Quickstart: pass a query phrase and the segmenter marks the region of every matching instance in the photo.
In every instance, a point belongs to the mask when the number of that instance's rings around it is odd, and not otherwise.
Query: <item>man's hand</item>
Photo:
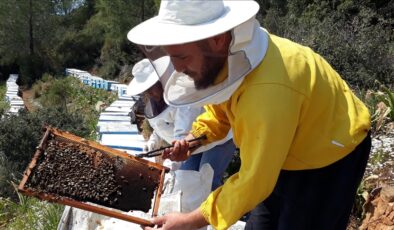
[[[172,142],[172,143],[174,147],[168,148],[166,148],[163,152],[163,156],[162,154],[163,159],[167,159],[167,158],[173,161],[183,161],[188,159],[189,155],[189,143],[184,139],[180,140],[176,140]]]
[[[196,229],[189,222],[188,224],[187,214],[179,213],[173,213],[162,216],[153,219],[152,222],[156,227],[146,227],[143,229],[148,230],[158,229],[167,230],[189,230]]]
[[[172,213],[152,219],[152,223],[157,226],[153,227],[144,227],[144,230],[152,230],[156,229],[169,230],[192,230],[200,228],[205,226],[208,225],[204,218],[201,214],[198,208],[192,212],[188,213]]]
[[[173,161],[184,161],[188,159],[191,154],[190,148],[194,148],[192,147],[197,146],[201,143],[199,141],[195,141],[191,143],[188,142],[188,140],[191,140],[195,138],[193,135],[189,134],[189,135],[185,137],[185,139],[172,141],[172,143],[174,147],[165,149],[163,152],[163,159],[167,159],[167,158]]]

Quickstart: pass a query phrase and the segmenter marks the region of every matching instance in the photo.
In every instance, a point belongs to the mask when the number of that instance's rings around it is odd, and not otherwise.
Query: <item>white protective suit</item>
[[[170,144],[173,140],[177,140],[185,138],[188,134],[191,128],[192,124],[200,114],[204,112],[204,108],[188,107],[190,106],[176,108],[169,105],[165,110],[155,117],[153,118],[148,118],[149,123],[154,130],[147,143],[147,147],[148,151],[156,149],[161,147],[161,139]],[[216,146],[224,143],[232,138],[231,130],[225,139],[215,142],[211,143],[207,145],[197,148],[192,154],[200,153],[208,150]]]

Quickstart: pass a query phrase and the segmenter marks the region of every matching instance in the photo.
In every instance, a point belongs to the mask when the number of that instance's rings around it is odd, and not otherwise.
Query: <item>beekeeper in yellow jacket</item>
[[[153,61],[162,56],[169,56],[175,69],[164,89],[164,98],[170,106],[205,106],[206,112],[198,117],[186,139],[174,142],[174,147],[165,151],[164,156],[172,160],[185,160],[190,155],[189,148],[195,144],[185,141],[201,135],[207,136],[206,144],[223,138],[231,127],[234,143],[240,148],[241,168],[207,198],[198,209],[190,213],[172,213],[151,220],[158,229],[196,229],[209,224],[216,229],[227,229],[243,215],[251,210],[245,229],[258,229],[335,230],[346,229],[357,188],[364,172],[370,151],[370,115],[365,105],[356,97],[334,69],[324,59],[309,48],[271,34],[261,27],[255,17],[260,6],[254,1],[162,0],[158,16],[139,24],[128,33],[128,39],[140,46],[145,55]]]

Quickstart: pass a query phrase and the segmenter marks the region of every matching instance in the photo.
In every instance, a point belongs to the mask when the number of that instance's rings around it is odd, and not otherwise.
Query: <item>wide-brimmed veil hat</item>
[[[227,32],[231,33],[232,40],[229,46],[227,62],[227,78],[221,82],[198,91],[194,84],[194,80],[184,73],[174,71],[165,85],[164,90],[164,98],[167,104],[177,107],[188,106],[195,106],[199,107],[208,104],[219,104],[229,99],[234,92],[242,83],[246,75],[256,68],[263,59],[268,47],[268,32],[261,27],[255,16],[259,9],[259,5],[252,0],[162,0],[159,15],[140,24],[129,31],[128,36],[129,40],[139,45],[143,53],[153,62],[163,56],[167,55],[163,46],[182,44],[203,40]],[[213,53],[206,55],[213,57],[217,54]]]
[[[160,80],[164,87],[170,75],[173,71],[173,67],[170,64],[170,59],[167,55],[156,60],[152,64],[149,59],[144,59],[135,64],[132,70],[133,80],[129,84],[127,88],[126,94],[129,96],[133,96],[142,93],[152,87],[156,82]]]
[[[228,31],[254,17],[259,9],[259,4],[252,0],[174,0],[162,0],[158,16],[152,18],[138,25],[129,31],[127,36],[129,40],[136,44],[154,46],[161,46],[186,43],[197,41],[217,35]]]

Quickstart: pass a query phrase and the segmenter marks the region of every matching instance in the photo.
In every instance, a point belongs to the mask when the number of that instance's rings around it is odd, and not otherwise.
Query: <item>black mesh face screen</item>
[[[168,106],[164,101],[164,99],[160,101],[159,102],[151,99],[148,99],[146,103],[145,110],[145,117],[149,119],[153,118],[157,116],[163,112],[167,107]]]

